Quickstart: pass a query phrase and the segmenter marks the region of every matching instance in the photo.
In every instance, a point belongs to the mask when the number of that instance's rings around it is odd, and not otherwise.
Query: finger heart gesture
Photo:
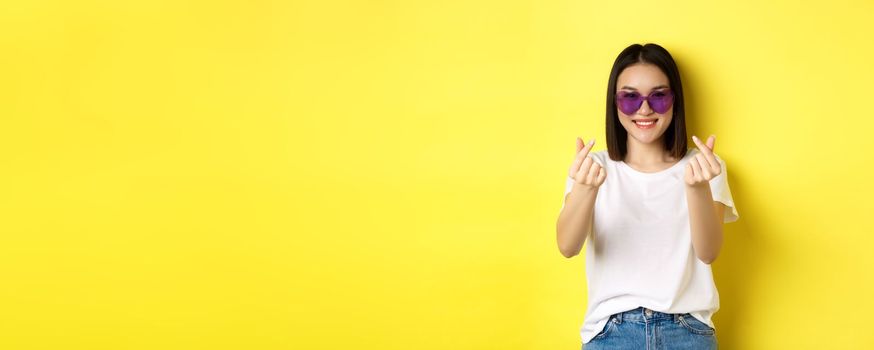
[[[593,160],[589,153],[594,144],[594,138],[587,143],[578,137],[576,141],[577,147],[577,153],[573,162],[569,170],[569,175],[578,185],[592,189],[597,189],[606,180],[606,172],[601,165]]]
[[[715,136],[711,135],[707,140],[706,144],[702,143],[696,136],[691,136],[699,151],[695,156],[690,158],[685,171],[685,181],[688,186],[697,186],[709,183],[710,180],[721,174],[721,166],[714,155],[713,151],[715,140]]]

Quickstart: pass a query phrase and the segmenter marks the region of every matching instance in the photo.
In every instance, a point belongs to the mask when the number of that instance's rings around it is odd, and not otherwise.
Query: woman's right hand
[[[574,179],[576,187],[580,187],[592,189],[596,189],[606,180],[606,171],[588,155],[594,144],[594,139],[590,140],[589,143],[584,145],[584,141],[577,136],[576,143],[577,154],[569,170],[569,176]]]
[[[574,181],[572,189],[565,197],[566,206],[561,210],[556,225],[557,243],[562,255],[569,258],[579,253],[585,241],[592,231],[593,227],[593,213],[599,186],[603,183],[606,177],[606,172],[593,158],[589,156],[589,152],[594,144],[594,138],[586,146],[579,136],[576,141],[577,154],[569,170],[569,176]]]

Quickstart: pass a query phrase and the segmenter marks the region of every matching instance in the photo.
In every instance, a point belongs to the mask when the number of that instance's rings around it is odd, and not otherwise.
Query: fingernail
[[[588,144],[591,145],[593,145],[595,141],[595,140],[594,138],[590,140]]]
[[[692,136],[693,140],[698,141],[698,140],[697,136],[694,135]]]

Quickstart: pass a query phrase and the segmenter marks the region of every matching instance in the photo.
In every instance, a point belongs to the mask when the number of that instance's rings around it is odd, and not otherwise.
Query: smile
[[[651,119],[649,120],[633,120],[634,123],[638,128],[645,129],[653,128],[655,125],[657,120],[655,119]]]

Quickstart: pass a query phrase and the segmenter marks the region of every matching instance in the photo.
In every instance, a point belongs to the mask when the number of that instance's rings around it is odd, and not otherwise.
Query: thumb
[[[577,137],[576,140],[576,152],[575,154],[580,152],[583,148],[584,147],[584,143],[583,140],[579,137]]]

